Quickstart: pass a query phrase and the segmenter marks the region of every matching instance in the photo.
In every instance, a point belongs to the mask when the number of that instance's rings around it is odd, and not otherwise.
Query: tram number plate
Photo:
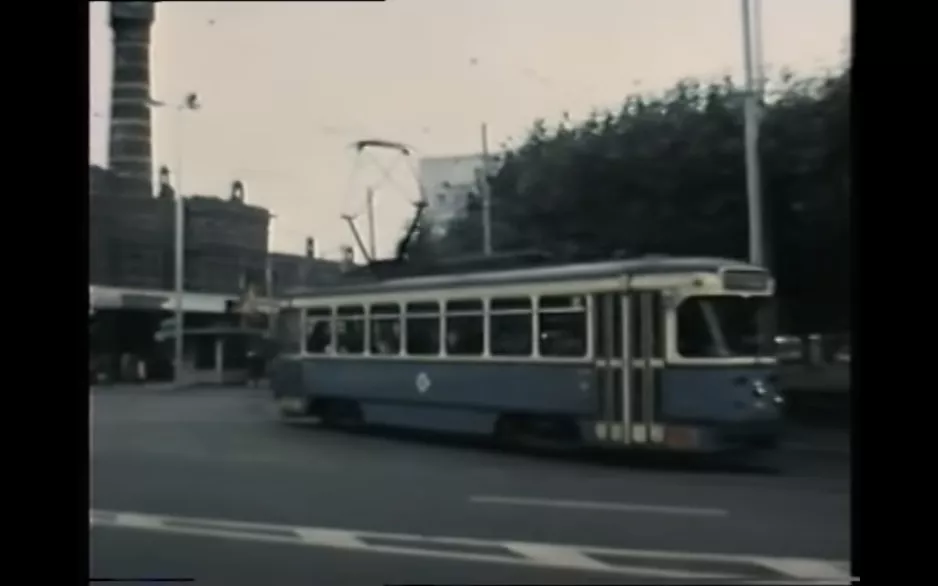
[[[696,447],[698,443],[697,430],[691,427],[667,427],[665,435],[665,443],[668,447],[676,449],[690,449]]]

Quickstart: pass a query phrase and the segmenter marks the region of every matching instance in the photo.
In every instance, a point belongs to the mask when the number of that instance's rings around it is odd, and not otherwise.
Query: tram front
[[[775,448],[781,431],[783,399],[777,387],[776,360],[774,344],[774,281],[766,271],[753,269],[720,270],[717,275],[693,279],[688,287],[679,289],[672,294],[667,313],[667,366],[662,374],[661,413],[666,421],[692,430],[694,448],[706,452],[757,451]]]

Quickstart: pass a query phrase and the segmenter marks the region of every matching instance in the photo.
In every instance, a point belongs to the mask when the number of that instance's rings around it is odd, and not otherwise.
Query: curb
[[[158,386],[152,385],[102,385],[100,386],[89,386],[89,392],[94,393],[106,392],[115,393],[133,393],[160,392],[181,389],[175,385],[162,385]]]
[[[269,387],[265,385],[257,387],[234,385],[198,384],[200,383],[179,385],[172,384],[158,385],[117,385],[89,386],[89,393],[94,394],[98,393],[129,394],[167,393],[174,392],[183,393],[189,391],[268,391]]]

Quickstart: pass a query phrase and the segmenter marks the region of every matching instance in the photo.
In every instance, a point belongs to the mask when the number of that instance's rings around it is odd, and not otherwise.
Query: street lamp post
[[[184,370],[183,366],[184,354],[184,281],[185,259],[184,251],[185,241],[184,231],[185,221],[185,204],[182,189],[182,167],[183,157],[182,150],[184,142],[181,133],[183,129],[182,117],[183,109],[176,109],[175,122],[177,137],[177,162],[176,178],[177,190],[174,208],[174,289],[175,297],[174,312],[175,318],[174,325],[175,329],[174,344],[174,374],[176,385],[183,385]]]
[[[273,242],[273,235],[274,222],[277,218],[276,214],[269,213],[268,238],[265,265],[265,293],[266,301],[268,337],[272,339],[275,332],[275,327],[274,316],[276,315],[272,310],[274,297],[274,279],[273,252],[272,248]]]
[[[490,157],[488,147],[488,127],[485,122],[481,126],[482,160],[482,179],[480,183],[481,192],[483,243],[483,252],[485,256],[489,256],[493,254],[492,233],[492,227],[490,169]]]
[[[184,377],[183,361],[184,355],[184,282],[185,260],[184,250],[185,204],[182,189],[182,179],[183,151],[184,141],[182,135],[184,128],[182,115],[187,111],[195,111],[199,109],[198,96],[194,93],[188,93],[181,104],[172,108],[175,118],[176,146],[176,199],[174,207],[174,328],[174,377],[177,385],[182,385]],[[166,103],[158,101],[150,100],[151,107],[167,107]]]
[[[742,17],[745,85],[744,126],[746,182],[749,234],[749,259],[752,264],[765,266],[766,262],[764,229],[763,222],[763,198],[761,182],[761,171],[758,148],[759,142],[759,123],[762,79],[756,80],[756,75],[762,76],[761,53],[761,40],[754,37],[750,0],[740,0]],[[758,6],[759,0],[754,0],[757,4],[756,14],[761,16]]]

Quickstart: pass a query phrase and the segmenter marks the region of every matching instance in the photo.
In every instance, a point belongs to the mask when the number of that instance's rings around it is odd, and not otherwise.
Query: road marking
[[[662,514],[692,516],[719,517],[725,517],[729,515],[729,511],[723,509],[674,506],[651,505],[627,503],[586,501],[497,496],[472,496],[468,499],[473,503],[521,506],[535,506],[589,510],[612,511],[616,512]]]
[[[844,567],[836,564],[824,563],[813,560],[765,559],[762,564],[779,573],[787,575],[810,575],[815,577],[819,580],[836,580],[841,579],[845,576]]]
[[[609,565],[576,550],[562,546],[513,542],[503,544],[510,550],[529,559],[537,560],[543,564],[558,568],[574,569],[588,571],[606,571]],[[649,578],[657,578],[687,580],[700,580],[711,579],[718,580],[732,578],[733,574],[722,573],[690,572],[678,570],[668,570],[636,566],[616,564],[615,567],[619,572],[634,576],[638,575]]]
[[[766,571],[776,574],[778,583],[793,579],[831,582],[839,580],[845,583],[850,579],[844,562],[820,560],[654,551],[494,540],[350,530],[324,527],[307,527],[224,520],[91,510],[89,518],[91,527],[107,527],[312,547],[322,547],[376,553],[562,569],[653,578],[689,580],[700,579],[741,580],[745,583],[771,583],[775,578],[765,578]],[[690,562],[709,562],[714,564],[733,565],[732,571],[690,570],[666,566]],[[482,545],[497,553],[478,553],[441,550],[437,545]],[[623,560],[622,564],[596,559],[599,555],[616,557]],[[380,539],[382,544],[367,543],[366,539]],[[638,565],[626,565],[630,561]]]
[[[106,516],[102,517],[97,515],[92,517],[92,523],[101,523],[118,522],[125,527],[132,528],[150,530],[158,530],[162,528],[163,521],[158,518],[148,515],[143,515],[132,513],[122,513],[117,517],[110,518]]]
[[[295,530],[300,539],[306,544],[312,546],[320,545],[326,547],[332,547],[342,549],[367,549],[368,545],[349,532],[340,530],[317,528],[297,528]]]

